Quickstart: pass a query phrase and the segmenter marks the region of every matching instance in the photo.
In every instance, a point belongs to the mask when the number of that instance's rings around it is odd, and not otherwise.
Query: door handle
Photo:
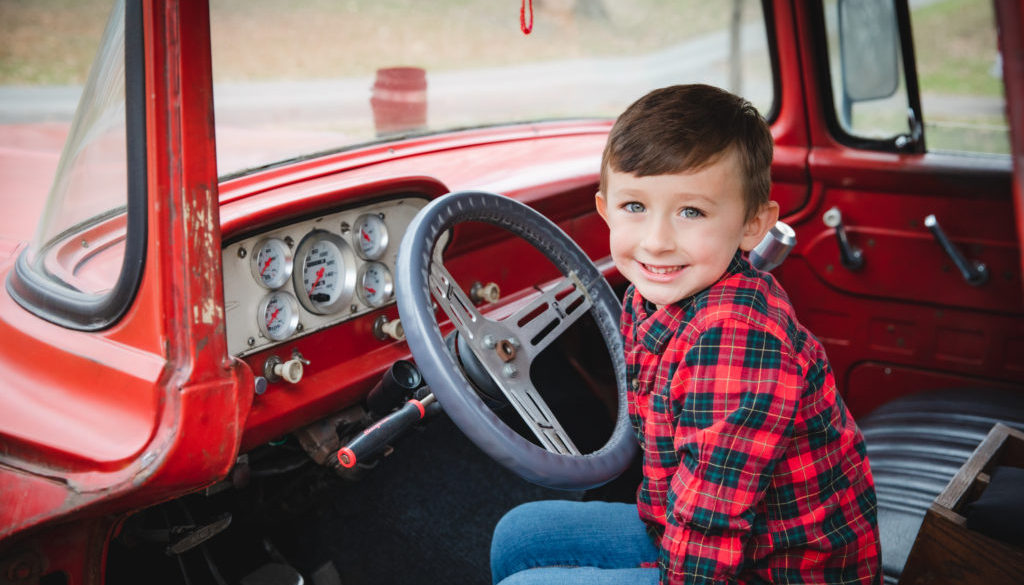
[[[989,272],[985,264],[974,260],[968,260],[957,247],[955,247],[945,234],[933,213],[924,218],[924,224],[931,232],[936,240],[958,268],[966,282],[973,286],[979,286],[986,283],[989,277]]]

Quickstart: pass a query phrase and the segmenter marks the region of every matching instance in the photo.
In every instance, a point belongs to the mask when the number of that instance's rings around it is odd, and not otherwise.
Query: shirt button
[[[637,390],[639,387],[639,381],[637,378],[633,378],[630,383],[630,385],[633,390]]]

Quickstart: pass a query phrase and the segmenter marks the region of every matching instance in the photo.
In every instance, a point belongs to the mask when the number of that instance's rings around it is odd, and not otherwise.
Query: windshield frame
[[[126,0],[124,14],[125,118],[127,157],[127,193],[124,255],[117,281],[109,291],[101,294],[85,293],[66,286],[46,272],[42,259],[46,254],[46,249],[35,250],[30,246],[21,252],[6,284],[8,292],[17,303],[30,312],[46,320],[70,329],[93,331],[105,329],[118,322],[131,304],[139,287],[146,259],[147,221],[147,160],[145,46],[142,0]],[[60,242],[65,236],[57,236],[46,247]]]

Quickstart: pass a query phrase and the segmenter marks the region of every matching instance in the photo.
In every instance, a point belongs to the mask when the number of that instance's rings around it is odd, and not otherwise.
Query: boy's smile
[[[660,308],[691,296],[713,284],[724,274],[737,249],[748,251],[755,246],[777,217],[777,204],[769,203],[747,222],[742,176],[736,155],[731,150],[697,171],[639,177],[632,174],[608,170],[605,193],[598,193],[596,198],[597,210],[609,225],[611,255],[618,269],[637,289],[642,296]]]

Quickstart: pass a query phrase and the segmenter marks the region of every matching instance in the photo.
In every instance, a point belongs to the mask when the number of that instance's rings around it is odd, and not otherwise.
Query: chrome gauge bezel
[[[349,305],[354,295],[357,275],[355,255],[350,245],[339,235],[323,230],[313,230],[304,237],[296,249],[292,279],[296,297],[303,308],[312,313],[323,315],[336,313]],[[312,249],[322,242],[329,243],[337,252],[335,259],[338,263],[337,275],[339,291],[336,298],[329,302],[318,302],[313,300],[307,290],[304,278],[306,263]]]
[[[225,320],[229,352],[236,356],[248,356],[333,326],[381,311],[394,304],[399,285],[395,279],[394,268],[398,243],[417,212],[429,203],[429,198],[418,194],[402,197],[383,197],[354,206],[327,211],[322,214],[269,227],[262,231],[232,240],[229,235],[222,252]],[[314,292],[330,293],[331,297],[314,295],[318,299],[334,299],[331,303],[314,303],[305,292],[302,270],[313,244],[327,237],[335,248],[340,251],[337,267],[338,282]],[[291,293],[298,305],[297,322],[289,317],[287,324],[272,319],[269,329],[259,320],[271,318],[265,313],[268,302],[272,314],[278,306],[266,298],[273,292]],[[283,242],[291,253],[290,282],[270,290],[260,277],[260,271],[270,255],[275,257],[272,265],[265,274],[280,272],[280,259],[288,259],[279,242]],[[368,233],[377,244],[366,248],[372,255],[381,254],[377,260],[362,259],[358,249],[358,231],[353,238],[353,226],[364,227],[364,222],[376,222],[378,218],[386,223],[387,242],[377,236],[384,232],[378,222],[368,226]],[[366,264],[379,261],[391,275],[391,290],[381,295],[382,286],[374,286],[390,280]],[[306,273],[311,284],[319,268],[315,262]],[[378,294],[374,295],[362,290],[364,276]],[[276,240],[265,252],[260,263],[258,255],[268,240]],[[270,329],[280,338],[290,331],[290,335],[281,339],[270,339]],[[269,280],[271,285],[280,283],[280,275]],[[290,313],[287,307],[278,316],[278,320]]]
[[[252,249],[250,267],[252,275],[258,284],[268,289],[273,290],[277,289],[284,285],[291,279],[293,267],[293,256],[291,248],[285,241],[278,238],[270,237],[260,240]],[[267,263],[261,260],[262,251],[268,246],[273,246],[284,264],[280,273],[269,281],[264,278],[264,270]]]
[[[280,341],[286,339],[295,333],[298,328],[300,311],[298,302],[294,296],[288,291],[277,290],[269,293],[259,303],[256,317],[261,334],[271,341]],[[284,327],[276,333],[272,331],[267,321],[267,312],[271,304],[276,300],[282,304],[282,310],[287,311],[283,319]]]
[[[389,243],[389,233],[387,225],[381,213],[366,213],[359,216],[354,223],[352,232],[353,246],[360,258],[367,260],[379,260],[386,253]],[[363,240],[363,227],[369,224],[375,225],[378,231],[378,235],[370,240],[369,248],[364,247]]]
[[[367,262],[362,265],[359,271],[357,293],[361,301],[366,305],[373,308],[378,308],[383,306],[394,300],[394,277],[389,267],[381,262]],[[376,300],[372,297],[366,294],[366,289],[365,280],[370,269],[376,269],[381,271],[385,278],[384,287],[381,292],[382,296]]]

